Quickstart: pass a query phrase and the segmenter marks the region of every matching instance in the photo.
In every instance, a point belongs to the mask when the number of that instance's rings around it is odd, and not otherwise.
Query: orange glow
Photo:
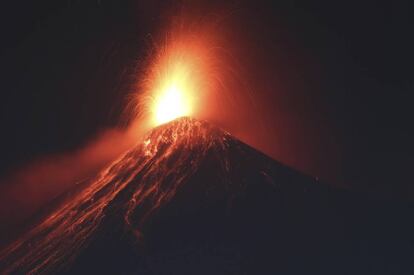
[[[212,83],[214,83],[213,56],[212,57],[214,47],[211,33],[205,30],[186,30],[180,25],[172,28],[167,34],[159,45],[154,45],[155,53],[148,57],[151,61],[146,72],[139,85],[137,96],[138,104],[137,108],[140,114],[145,116],[151,127],[154,127],[166,123],[177,118],[186,116],[195,117],[199,117],[203,107],[200,105],[207,105],[207,99],[212,92]]]
[[[173,60],[173,64],[171,64],[167,74],[163,75],[157,82],[158,82],[153,92],[154,93],[151,111],[153,114],[153,122],[155,125],[159,125],[180,117],[192,115],[196,96],[195,84],[191,80],[191,66],[183,60]]]

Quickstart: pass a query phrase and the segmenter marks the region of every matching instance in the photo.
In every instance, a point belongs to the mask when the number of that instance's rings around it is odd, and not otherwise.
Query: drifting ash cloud
[[[49,202],[61,195],[64,192],[72,188],[77,184],[88,181],[95,176],[97,172],[140,140],[145,128],[134,123],[127,130],[111,129],[103,132],[96,138],[83,147],[73,152],[61,154],[45,156],[28,164],[0,180],[0,232],[5,240],[0,239],[0,244],[9,238],[10,231],[14,231],[14,227],[21,224],[24,220],[33,215]]]

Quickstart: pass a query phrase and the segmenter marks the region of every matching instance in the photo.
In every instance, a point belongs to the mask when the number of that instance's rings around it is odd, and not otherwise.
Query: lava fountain
[[[169,72],[159,81],[151,94],[154,94],[151,106],[150,107],[153,113],[153,123],[156,125],[162,124],[170,121],[176,118],[186,116],[191,116],[194,111],[194,107],[195,93],[194,88],[195,84],[191,82],[191,64],[187,64],[185,60],[174,60],[172,64],[170,64]]]
[[[214,64],[215,58],[213,57],[215,49],[212,37],[207,31],[202,35],[194,33],[190,31],[185,31],[179,28],[166,35],[162,43],[154,46],[157,52],[156,56],[150,56],[149,69],[144,73],[144,77],[138,82],[137,91],[134,102],[135,109],[148,120],[151,127],[154,127],[184,116],[198,117],[203,110],[203,105],[205,105],[211,96],[217,79],[216,75],[217,71]]]

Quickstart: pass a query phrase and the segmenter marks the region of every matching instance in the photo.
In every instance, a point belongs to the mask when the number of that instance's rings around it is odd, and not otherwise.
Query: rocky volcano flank
[[[281,164],[236,139],[228,133],[205,122],[187,118],[181,118],[152,130],[144,139],[105,169],[93,180],[75,192],[21,238],[4,250],[1,255],[0,270],[4,273],[130,274],[274,274],[278,272],[285,274],[398,274],[412,265],[409,255],[413,256],[412,227],[412,204],[388,202],[368,198],[364,195],[330,187]]]

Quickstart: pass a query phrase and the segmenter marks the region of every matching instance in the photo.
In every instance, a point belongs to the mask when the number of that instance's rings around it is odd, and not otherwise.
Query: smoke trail
[[[77,151],[59,155],[46,156],[31,163],[1,180],[0,189],[0,220],[1,228],[7,240],[7,232],[14,227],[35,213],[46,204],[67,190],[74,187],[78,183],[86,181],[95,176],[97,172],[132,146],[136,141],[142,135],[146,128],[135,123],[128,130],[108,130],[99,135],[96,139]]]

